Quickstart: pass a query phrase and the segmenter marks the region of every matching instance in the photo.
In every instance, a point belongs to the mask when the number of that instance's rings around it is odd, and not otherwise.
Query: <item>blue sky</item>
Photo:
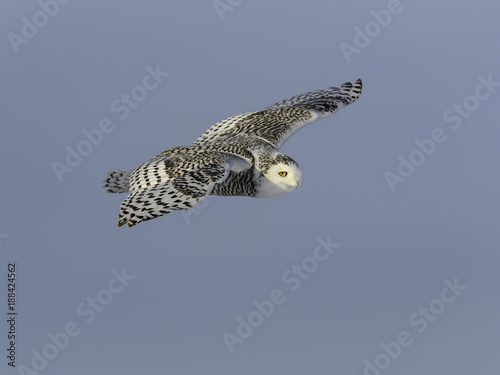
[[[15,369],[4,355],[0,367],[5,374],[138,374],[158,372],[175,375],[208,374],[496,374],[499,366],[499,276],[498,123],[496,112],[500,95],[497,1],[396,1],[240,1],[141,2],[23,1],[6,0],[1,3],[1,117],[0,275],[1,347],[9,349],[8,264],[16,264]],[[101,182],[112,169],[131,169],[168,148],[190,144],[212,124],[231,115],[259,109],[301,92],[338,85],[363,78],[363,94],[355,104],[300,131],[280,149],[299,163],[305,180],[299,189],[279,198],[212,197],[192,211],[174,213],[130,228],[116,228],[119,206],[125,196],[106,194]]]

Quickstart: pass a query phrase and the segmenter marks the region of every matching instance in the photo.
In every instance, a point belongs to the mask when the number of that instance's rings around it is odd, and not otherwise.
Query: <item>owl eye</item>
[[[279,172],[279,175],[282,177],[286,177],[287,176],[287,172],[283,171]]]

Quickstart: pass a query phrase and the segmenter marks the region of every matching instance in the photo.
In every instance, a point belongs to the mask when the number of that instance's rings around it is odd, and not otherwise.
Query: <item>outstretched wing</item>
[[[361,93],[362,83],[360,78],[353,83],[343,83],[340,88],[332,87],[326,90],[318,90],[298,95],[281,101],[261,111],[251,112],[237,115],[216,123],[193,143],[196,145],[219,141],[238,135],[246,135],[267,141],[274,147],[279,149],[287,139],[302,127],[318,119],[334,114],[337,110],[350,104],[357,100]]]
[[[166,214],[172,211],[189,209],[209,195],[215,184],[224,181],[232,168],[252,165],[243,159],[229,153],[215,152],[183,153],[181,149],[173,152],[166,152],[139,166],[133,170],[130,176],[130,194],[121,205],[118,226],[127,225],[131,227],[143,221],[149,220]]]

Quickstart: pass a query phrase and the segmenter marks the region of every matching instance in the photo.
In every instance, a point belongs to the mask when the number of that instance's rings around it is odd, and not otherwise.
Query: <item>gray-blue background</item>
[[[36,1],[3,0],[0,6],[1,65],[0,80],[1,109],[0,282],[0,346],[4,355],[7,347],[7,262],[17,263],[17,364],[31,367],[32,352],[51,342],[46,334],[59,332],[72,320],[82,329],[40,374],[363,374],[366,359],[372,362],[382,351],[380,343],[394,341],[401,331],[407,331],[414,341],[381,374],[497,374],[500,361],[498,286],[499,282],[498,115],[500,87],[454,131],[442,114],[475,93],[479,75],[500,82],[498,38],[500,5],[495,1],[403,1],[387,26],[348,62],[339,46],[343,42],[354,45],[355,27],[362,29],[374,18],[369,11],[386,9],[388,1],[235,1],[221,20],[211,1],[69,2],[15,54],[7,33],[21,34],[22,16],[31,19],[41,8]],[[165,149],[190,143],[213,123],[234,114],[259,109],[294,94],[341,84],[361,77],[365,86],[359,102],[302,130],[281,149],[300,163],[305,180],[298,190],[278,199],[263,199],[210,197],[206,206],[189,215],[176,212],[129,229],[115,227],[122,195],[107,195],[101,186],[108,170],[132,168]],[[255,309],[252,301],[268,299],[272,290],[281,289],[287,298],[231,355],[222,337],[224,332],[236,333],[238,315],[245,318]],[[436,127],[444,130],[448,138],[392,193],[383,174],[397,171],[399,154],[406,158],[417,148],[413,140],[428,138]],[[60,183],[50,164],[65,161],[66,145],[75,148],[84,138],[81,131],[97,128],[102,118],[111,118],[115,127]],[[318,236],[341,245],[295,292],[281,280],[284,272],[313,254]],[[109,108],[112,102],[142,82],[147,66],[155,67],[171,74],[122,120]],[[113,271],[123,269],[135,277],[88,325],[76,311],[78,305],[107,287]],[[468,286],[420,335],[407,319],[440,295],[445,278]],[[16,374],[2,354],[0,373]]]

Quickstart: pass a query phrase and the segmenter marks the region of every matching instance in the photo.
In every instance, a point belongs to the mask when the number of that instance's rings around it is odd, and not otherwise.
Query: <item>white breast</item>
[[[243,159],[242,159],[238,157],[234,157],[230,159],[229,160],[230,170],[234,172],[240,172],[247,169],[251,167],[251,164]]]

